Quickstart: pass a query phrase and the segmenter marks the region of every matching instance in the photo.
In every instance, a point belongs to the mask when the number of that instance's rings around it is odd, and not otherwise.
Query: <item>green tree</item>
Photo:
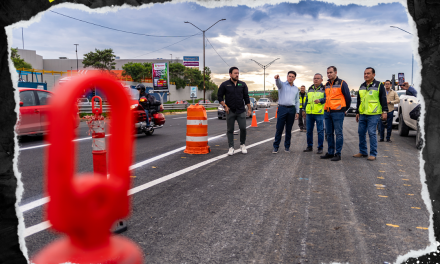
[[[199,90],[203,90],[203,77],[200,71],[200,70],[192,68],[186,68],[184,72],[184,79],[188,81],[187,83],[191,86],[198,86]]]
[[[278,90],[272,90],[270,94],[270,96],[274,102],[277,102],[278,100]]]
[[[176,85],[176,89],[185,88],[186,84],[185,79],[185,73],[186,67],[180,63],[174,62],[175,63],[170,63],[169,68],[170,82],[174,82]]]
[[[90,52],[86,54],[84,54],[83,64],[84,68],[91,67],[98,69],[102,71],[106,71],[110,72],[110,71],[115,69],[115,67],[116,63],[114,61],[116,56],[114,54],[112,49],[109,49],[99,50],[95,48],[95,52]]]
[[[15,48],[11,48],[11,58],[14,64],[14,67],[17,69],[21,69],[23,68],[27,69],[31,69],[33,68],[31,64],[30,64],[23,60],[25,59],[20,58],[20,55],[18,55],[18,48],[14,49]]]
[[[213,87],[212,91],[213,91],[211,95],[211,101],[214,102],[216,100],[218,100],[217,93],[218,95],[218,86],[214,84],[216,86],[214,87]]]
[[[152,64],[150,63],[138,63],[128,62],[122,66],[123,72],[122,71],[122,76],[130,76],[133,80],[135,82],[141,82],[142,79],[147,78],[151,78],[152,72]]]

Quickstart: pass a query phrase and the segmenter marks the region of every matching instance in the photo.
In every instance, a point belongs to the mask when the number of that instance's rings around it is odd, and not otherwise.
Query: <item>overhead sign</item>
[[[194,66],[198,67],[199,65],[199,56],[184,56],[183,58],[183,62],[184,66],[194,67]]]
[[[197,87],[195,86],[191,86],[190,89],[190,98],[197,98]]]
[[[155,91],[167,91],[169,90],[168,85],[168,63],[153,63],[152,66],[153,87],[154,92]]]

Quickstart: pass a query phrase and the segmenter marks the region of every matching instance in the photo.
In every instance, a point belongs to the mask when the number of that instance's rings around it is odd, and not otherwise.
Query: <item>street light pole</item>
[[[205,90],[206,92],[205,85],[205,32],[215,25],[216,24],[221,21],[225,20],[227,19],[220,19],[212,25],[207,29],[206,30],[202,30],[190,22],[186,21],[183,23],[188,23],[192,25],[198,29],[203,32],[203,100],[205,103]]]
[[[76,51],[77,65],[77,75],[78,73],[78,59],[77,50],[77,46],[80,44],[74,44],[76,47]]]
[[[266,65],[263,65],[252,59],[251,60],[253,61],[262,68],[263,68],[264,72],[264,93],[263,98],[265,98],[265,69],[269,67],[272,63],[279,59],[279,58],[276,59]]]
[[[413,56],[413,52],[412,54],[412,72],[411,81],[412,85],[414,85],[413,80],[413,60],[414,62]],[[390,27],[400,29],[400,30],[405,32],[411,35],[413,35],[413,34],[398,27],[394,26],[390,26]]]

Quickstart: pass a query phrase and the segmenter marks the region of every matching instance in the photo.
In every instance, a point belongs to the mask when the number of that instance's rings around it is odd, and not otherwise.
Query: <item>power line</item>
[[[226,63],[226,62],[219,54],[216,50],[211,43],[207,37],[206,39],[211,46],[217,54],[225,63],[227,65],[230,67],[230,65]]]
[[[195,36],[195,35],[191,35],[193,36],[190,36],[184,39],[172,44],[167,46],[151,52],[143,54],[139,56],[133,58],[136,58],[149,54],[153,53],[158,51],[169,47],[181,42],[186,40],[194,36]],[[195,34],[198,35],[202,34],[201,33],[197,34]]]
[[[197,35],[201,34],[200,33],[198,34],[183,36],[163,36],[146,34],[133,32],[126,31],[112,28],[105,26],[104,26],[90,22],[79,19],[66,15],[50,10],[49,11],[65,17],[67,17],[81,22],[86,23],[100,27],[112,30],[130,34],[146,36],[151,37],[189,37]]]

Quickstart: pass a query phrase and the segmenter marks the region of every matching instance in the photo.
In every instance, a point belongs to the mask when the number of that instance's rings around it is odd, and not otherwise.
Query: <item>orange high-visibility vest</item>
[[[326,102],[324,108],[326,111],[335,110],[340,110],[344,107],[346,107],[345,97],[344,96],[341,89],[344,81],[337,78],[336,83],[332,83],[328,82],[327,83],[325,87],[326,98]]]

